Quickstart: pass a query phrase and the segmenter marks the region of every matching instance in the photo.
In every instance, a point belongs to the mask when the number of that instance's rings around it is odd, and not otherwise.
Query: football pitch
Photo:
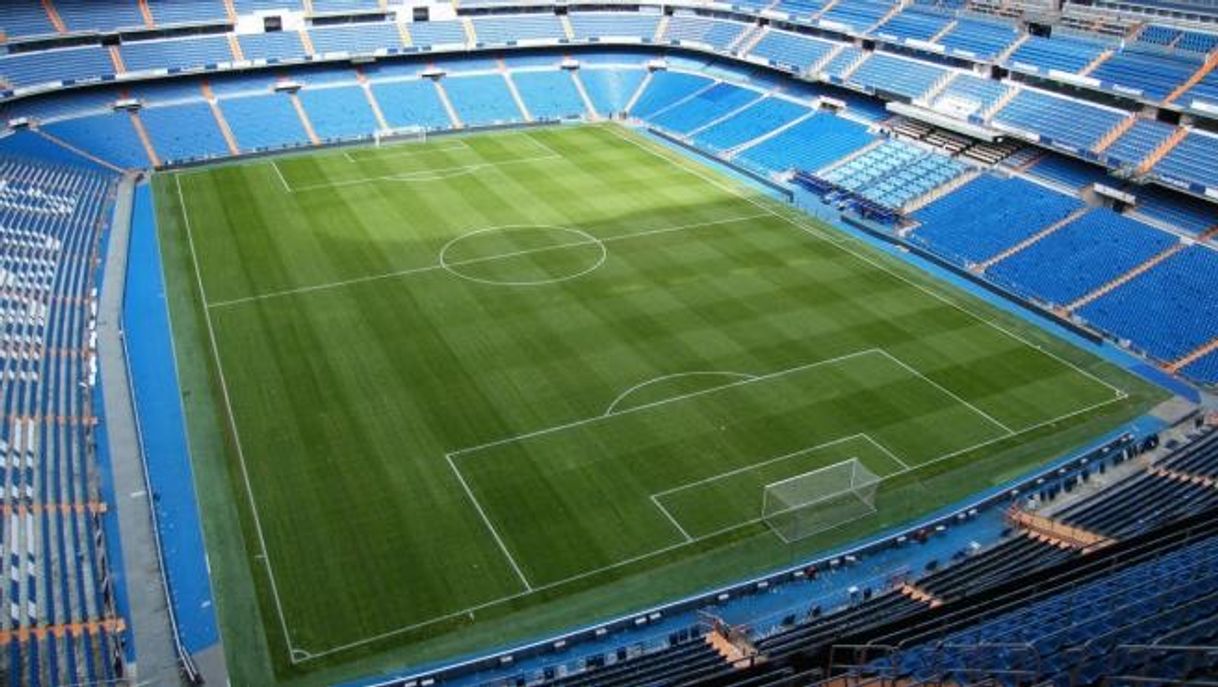
[[[828,545],[899,523],[1014,476],[1147,409],[1157,392],[1092,357],[622,126],[600,125],[517,130],[265,159],[160,175],[157,196],[168,283],[192,300],[171,299],[185,388],[194,366],[209,380],[187,403],[197,470],[209,477],[204,432],[223,435],[221,488],[202,496],[223,625],[232,625],[244,594],[265,628],[270,659],[286,671],[306,671],[463,629],[471,642],[497,643],[596,617],[561,604],[602,589],[614,594],[597,612],[620,612],[791,562]],[[852,459],[882,478],[873,513],[807,540],[788,542],[762,520],[764,486]],[[219,524],[231,510],[240,524],[229,533]]]

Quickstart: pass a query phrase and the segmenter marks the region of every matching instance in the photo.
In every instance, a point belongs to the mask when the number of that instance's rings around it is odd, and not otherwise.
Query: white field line
[[[774,457],[697,480],[685,483],[653,494],[653,498],[658,498],[716,481],[772,464],[801,456],[827,447],[854,440],[863,439],[866,435],[862,433],[856,433]]]
[[[541,592],[649,558],[664,554],[681,547],[761,523],[763,518],[754,518],[725,528],[624,560],[566,578],[534,587],[531,592],[522,592],[494,599],[450,613],[400,627],[375,635],[324,650],[310,655],[309,660],[341,652],[448,620],[461,617],[536,593]],[[1003,435],[956,450],[909,468],[887,475],[883,479],[904,475],[1011,438],[1011,435]],[[1097,409],[1124,399],[1122,398],[1112,398],[1021,429],[1016,435],[1029,432]]]
[[[650,385],[673,379],[697,376],[722,376],[746,379],[755,378],[756,375],[741,372],[710,370],[691,371],[668,374],[655,377],[635,385],[625,390],[614,399],[603,414],[606,416],[615,414],[616,406],[631,394]]]
[[[220,308],[256,301],[337,288],[439,270],[444,270],[446,266],[463,266],[523,256],[592,244],[591,240],[579,240],[537,248],[527,249],[457,261],[439,262],[417,267],[283,290],[206,304],[206,308]],[[769,217],[768,212],[697,223],[683,224],[630,233],[596,240],[600,243],[609,243],[687,230],[735,223]],[[478,231],[486,231],[500,227],[489,227]]]
[[[487,516],[483,508],[454,462],[451,455],[446,455],[447,461],[469,499],[472,503],[500,549],[505,556],[527,591],[531,591],[533,587],[524,574],[493,524]]]
[[[903,282],[968,316],[990,326],[1005,335],[1050,357],[1092,380],[1098,382],[1114,392],[1114,396],[1105,401],[1101,401],[1048,420],[1042,421],[1018,430],[1015,435],[1006,435],[976,443],[976,445],[964,447],[912,467],[889,476],[903,475],[966,454],[991,445],[997,442],[1009,440],[1013,437],[1070,419],[1122,400],[1128,396],[1124,391],[1104,380],[1051,352],[1038,345],[1033,344],[981,315],[975,313],[924,285],[918,284],[884,265],[850,247],[845,240],[827,234],[815,227],[776,211],[770,206],[744,194],[741,190],[735,189],[719,180],[687,166],[683,162],[650,149],[637,141],[619,133],[614,133],[620,138],[662,160],[666,160],[685,171],[705,180],[721,189],[725,190],[759,208],[763,214],[779,218],[808,234],[827,241],[840,249]],[[532,588],[532,591],[521,592],[493,599],[429,619],[417,622],[349,642],[314,653],[309,653],[307,658],[298,660],[292,654],[291,661],[295,664],[343,652],[391,637],[449,620],[460,618],[497,605],[514,601],[534,593],[550,590],[553,588],[613,569],[672,551],[677,548],[713,537],[760,523],[761,519],[756,519],[707,534],[687,542],[679,542],[652,552],[644,554],[577,575]],[[247,300],[257,300],[257,298],[267,296],[255,296]],[[199,276],[196,258],[196,278]],[[257,531],[261,539],[261,525]],[[252,492],[248,492],[252,503],[253,499]],[[278,594],[276,594],[276,605],[278,605]],[[272,585],[274,588],[274,578],[272,574]],[[280,610],[280,620],[284,619]],[[248,478],[245,485],[248,491]],[[208,318],[208,326],[212,320]],[[214,349],[214,333],[212,339]],[[179,183],[179,195],[181,191]],[[438,267],[433,265],[431,269]],[[229,417],[231,421],[231,409]],[[244,469],[244,461],[241,468]]]
[[[292,193],[293,191],[282,173],[275,160],[271,160],[270,163],[283,187],[286,193]]]
[[[911,466],[909,465],[892,451],[865,432],[862,437],[869,442],[899,465],[905,470],[911,469]]]
[[[885,350],[881,349],[885,356],[901,367],[922,379],[926,382],[968,408],[976,414],[1010,434],[1016,433],[1011,428],[976,406],[940,384],[932,380],[919,371]]]
[[[597,415],[483,443],[458,449],[447,454],[454,457],[475,453],[487,449],[571,429],[585,425],[598,423],[661,406],[698,397],[736,387],[774,380],[784,376],[870,354],[883,354],[882,349],[870,348],[765,374],[759,375],[711,388],[687,393],[632,407],[610,415]]]
[[[289,651],[290,661],[297,662],[297,649],[292,643],[270,558],[253,491],[227,384],[222,365],[217,340],[209,310],[204,307],[205,319],[211,348],[219,380],[230,430],[232,432],[246,493],[249,501],[261,552],[285,643]],[[202,302],[206,303],[206,296],[193,236],[192,228],[179,177],[175,175],[175,183],[196,279],[196,284]]]
[[[439,181],[490,168],[497,168],[559,159],[563,156],[543,155],[529,158],[517,158],[501,162],[486,162],[443,168],[429,169],[425,171],[400,173],[345,181],[321,183],[294,187],[290,187],[284,182],[289,193],[297,193],[329,188],[341,188],[385,181],[396,182],[420,182]],[[271,164],[279,169],[273,160]]]
[[[685,539],[687,543],[693,541],[693,539],[676,518],[663,505],[658,499],[656,495],[652,494],[650,498],[652,502],[655,506],[673,525],[681,534]]]
[[[658,150],[656,144],[645,143],[628,134],[623,134],[621,125],[611,125],[616,136],[653,156],[667,161],[671,164],[755,206],[777,218],[808,234],[826,241],[843,251],[977,321],[987,325],[1010,338],[1038,351],[1097,383],[1113,391],[1117,400],[1127,397],[1126,392],[1077,365],[1007,329],[996,322],[969,309],[941,293],[915,281],[859,251],[851,245],[852,239],[847,236],[837,236],[827,233],[799,218],[775,210],[772,204],[764,203],[734,187],[698,169],[689,167],[684,158],[672,156]]]
[[[348,162],[357,163],[388,158],[405,157],[414,157],[429,153],[449,152],[461,150],[470,150],[471,148],[467,143],[459,139],[453,139],[441,145],[431,146],[426,142],[410,141],[403,141],[372,148],[361,147],[350,151],[344,151],[343,155]]]

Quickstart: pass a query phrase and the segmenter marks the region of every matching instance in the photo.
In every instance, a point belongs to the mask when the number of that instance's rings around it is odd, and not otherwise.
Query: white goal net
[[[798,541],[876,512],[875,499],[881,478],[872,472],[858,459],[854,458],[765,485],[763,489],[762,520],[785,542]]]
[[[420,126],[407,126],[398,128],[378,129],[373,133],[373,137],[376,147],[391,142],[426,142],[426,129]]]

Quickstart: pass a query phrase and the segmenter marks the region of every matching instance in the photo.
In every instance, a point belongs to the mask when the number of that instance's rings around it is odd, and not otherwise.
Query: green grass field
[[[592,620],[791,562],[821,548],[901,522],[1011,477],[1145,410],[1158,394],[1128,375],[621,127],[608,125],[515,131],[260,160],[159,176],[157,192],[169,290],[214,576],[235,684],[258,683],[274,665],[276,679],[302,684],[395,662],[426,660]],[[883,478],[875,514],[807,540],[785,544],[761,522],[762,486],[854,457]]]

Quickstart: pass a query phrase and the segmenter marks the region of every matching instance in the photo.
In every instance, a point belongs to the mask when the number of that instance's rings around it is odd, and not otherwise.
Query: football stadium
[[[583,687],[1085,687],[1218,686],[1218,5],[1204,0],[9,0],[0,4],[0,401],[0,558],[0,686]]]

